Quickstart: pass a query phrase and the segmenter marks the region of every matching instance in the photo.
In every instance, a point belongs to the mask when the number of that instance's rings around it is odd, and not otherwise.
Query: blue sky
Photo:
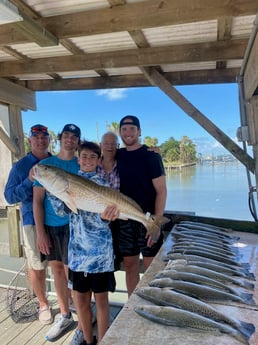
[[[180,140],[182,136],[187,135],[197,146],[197,152],[204,154],[214,154],[227,153],[204,129],[186,114],[166,95],[159,89],[155,87],[147,87],[143,88],[113,89],[105,90],[46,92],[36,92],[37,110],[23,112],[23,124],[24,130],[27,134],[32,124],[43,123],[56,133],[60,132],[65,123],[74,123],[80,126],[84,139],[98,141],[106,130],[106,125],[115,122],[119,122],[123,116],[130,114],[138,116],[141,122],[142,132],[142,139],[146,136],[156,137],[160,145],[171,137]],[[215,84],[213,85],[199,85],[176,87],[193,105],[213,122],[236,142],[236,132],[240,124],[238,93],[238,84]]]

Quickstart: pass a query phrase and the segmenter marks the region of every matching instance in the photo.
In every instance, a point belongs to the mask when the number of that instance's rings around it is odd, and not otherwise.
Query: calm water
[[[245,167],[239,162],[231,163],[215,163],[214,165],[207,163],[182,169],[183,171],[173,170],[167,174],[167,182],[168,194],[166,206],[166,210],[179,211],[190,211],[199,216],[247,220],[254,220],[249,210],[248,201],[248,192],[249,190]],[[254,186],[254,178],[252,182]],[[257,205],[255,196],[255,198],[256,207]]]

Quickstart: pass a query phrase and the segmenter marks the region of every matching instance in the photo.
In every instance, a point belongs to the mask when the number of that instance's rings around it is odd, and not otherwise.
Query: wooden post
[[[20,227],[20,212],[17,206],[8,206],[7,208],[8,222],[9,245],[9,250],[10,256],[15,257],[22,257],[22,248],[21,244]]]

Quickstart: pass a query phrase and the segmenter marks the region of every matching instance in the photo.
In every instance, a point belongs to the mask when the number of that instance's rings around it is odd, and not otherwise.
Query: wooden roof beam
[[[78,70],[101,70],[107,68],[113,68],[137,66],[153,66],[165,64],[212,61],[234,59],[242,59],[247,45],[247,40],[235,40],[225,43],[224,41],[173,46],[130,49],[129,50],[100,53],[90,53],[86,55],[79,55],[56,57],[41,58],[30,61],[8,61],[0,63],[0,77],[12,77],[16,75],[39,73],[57,73]]]
[[[147,79],[141,74],[136,74],[132,75],[127,75],[107,77],[102,78],[98,77],[70,78],[55,80],[46,79],[44,80],[39,80],[17,81],[18,84],[22,85],[26,85],[27,88],[34,91],[49,91],[72,90],[89,90],[111,88],[145,87],[151,85]],[[232,69],[220,70],[216,69],[212,70],[207,70],[185,71],[164,73],[165,77],[174,85],[185,85],[217,83],[235,83],[237,75],[239,75],[240,68],[234,68]]]
[[[212,0],[192,0],[190,6],[188,0],[161,1],[159,0],[148,0],[148,9],[146,12],[146,2],[141,2],[133,3],[101,9],[42,18],[36,20],[39,24],[48,30],[59,39],[66,38],[115,32],[138,30],[158,26],[173,25],[214,19],[225,16],[240,16],[257,14],[257,1],[251,0],[240,0],[236,1],[218,0],[215,2]],[[0,40],[0,45],[13,44],[31,42],[29,38],[26,40],[23,34],[14,28],[13,24],[1,25]]]

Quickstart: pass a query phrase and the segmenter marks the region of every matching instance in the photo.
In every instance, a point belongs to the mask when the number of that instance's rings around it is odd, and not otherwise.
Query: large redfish
[[[76,214],[78,209],[96,213],[102,213],[108,205],[116,205],[119,211],[119,219],[131,219],[139,222],[143,224],[154,241],[158,239],[159,232],[161,226],[169,221],[169,219],[165,217],[156,215],[144,214],[140,206],[135,201],[121,193],[108,187],[100,185],[90,180],[78,175],[67,172],[62,169],[50,165],[36,164],[33,170],[35,179],[49,192],[61,200]]]

